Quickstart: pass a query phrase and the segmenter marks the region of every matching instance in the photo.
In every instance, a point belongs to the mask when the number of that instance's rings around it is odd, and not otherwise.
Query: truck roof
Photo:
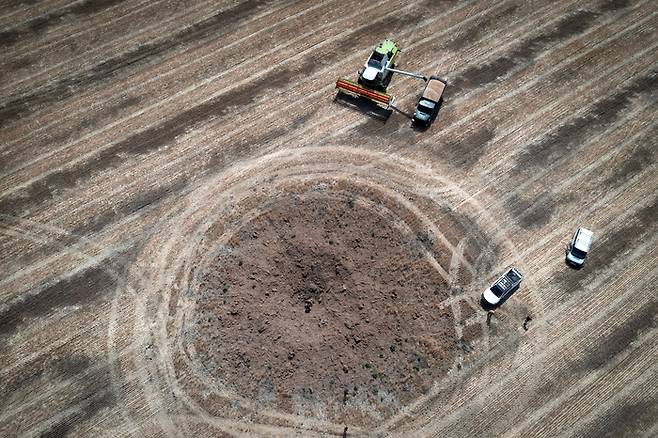
[[[586,253],[589,252],[593,238],[593,232],[585,228],[580,227],[576,234],[576,239],[573,245],[578,249]]]
[[[436,102],[440,100],[445,88],[446,84],[442,81],[431,77],[428,81],[422,97],[431,101]]]
[[[496,296],[500,297],[504,293],[518,286],[521,281],[522,277],[520,273],[514,268],[511,269],[503,275],[494,283],[490,289]]]

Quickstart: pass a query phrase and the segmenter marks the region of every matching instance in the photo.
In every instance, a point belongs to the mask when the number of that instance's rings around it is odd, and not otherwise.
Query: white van
[[[585,228],[581,227],[576,230],[566,249],[566,262],[571,265],[578,268],[582,267],[584,265],[586,257],[590,250],[593,237],[593,232]]]

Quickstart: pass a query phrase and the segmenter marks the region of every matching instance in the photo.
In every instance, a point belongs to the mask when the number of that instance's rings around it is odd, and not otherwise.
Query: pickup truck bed
[[[502,301],[506,300],[519,286],[522,280],[522,276],[519,271],[512,267],[507,272],[502,275],[488,288],[482,293],[482,299],[490,305],[497,305]]]
[[[435,79],[431,78],[426,88],[425,89],[422,97],[436,103],[438,103],[441,98],[446,86],[446,84],[440,80]]]
[[[498,279],[491,288],[494,293],[499,296],[503,293],[513,289],[519,285],[521,281],[521,276],[516,269],[512,268],[503,276]],[[498,289],[501,293],[499,294],[494,288]]]

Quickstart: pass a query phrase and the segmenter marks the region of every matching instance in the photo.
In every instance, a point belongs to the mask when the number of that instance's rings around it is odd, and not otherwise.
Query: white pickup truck
[[[566,262],[574,267],[579,268],[583,266],[588,253],[590,250],[593,238],[593,232],[585,228],[581,227],[576,230],[566,249]]]
[[[490,305],[494,306],[499,304],[503,300],[513,293],[519,286],[522,279],[522,275],[516,268],[512,267],[498,278],[492,285],[483,292],[482,297],[483,300]]]

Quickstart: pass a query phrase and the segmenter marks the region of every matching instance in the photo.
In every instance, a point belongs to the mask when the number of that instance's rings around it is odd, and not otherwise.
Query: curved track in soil
[[[46,0],[39,2],[6,1],[0,5],[0,388],[0,436],[342,436],[347,425],[347,436],[654,436],[658,433],[657,240],[658,232],[657,98],[658,9],[652,1],[380,1],[376,2],[238,1],[151,2]],[[414,131],[403,114],[393,113],[384,123],[333,100],[335,78],[354,74],[378,39],[394,37],[403,48],[399,68],[438,74],[450,81],[439,118],[428,132]],[[523,287],[488,320],[478,301],[481,291],[509,264],[525,274]],[[582,224],[596,231],[596,243],[585,268],[576,272],[563,265],[563,248],[572,231]],[[412,109],[423,85],[411,78],[395,77],[390,88],[401,108]],[[527,332],[521,327],[525,316],[533,316]]]

